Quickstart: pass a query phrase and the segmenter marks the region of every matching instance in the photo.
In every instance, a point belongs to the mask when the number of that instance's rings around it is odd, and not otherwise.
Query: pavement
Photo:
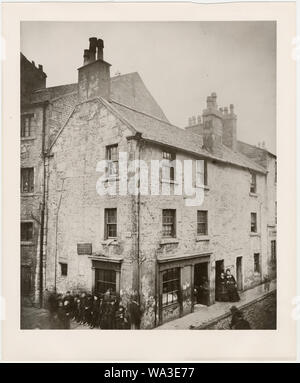
[[[163,330],[167,329],[172,330],[196,329],[217,318],[230,313],[230,308],[234,305],[239,308],[253,301],[262,297],[272,291],[276,290],[276,280],[272,280],[270,284],[269,291],[264,290],[266,285],[262,284],[255,287],[239,293],[240,297],[240,301],[235,303],[229,302],[215,302],[212,306],[196,305],[194,308],[194,312],[186,315],[180,318],[173,320],[155,328],[157,330]]]

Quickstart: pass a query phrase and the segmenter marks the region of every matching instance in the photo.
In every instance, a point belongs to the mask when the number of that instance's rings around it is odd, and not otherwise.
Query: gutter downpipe
[[[40,246],[39,269],[39,304],[41,308],[43,305],[43,269],[44,237],[44,227],[45,213],[46,185],[46,155],[45,151],[46,143],[46,108],[48,104],[48,100],[43,103],[43,108],[42,131],[42,147],[43,169],[43,191],[41,211],[41,215],[40,238]]]

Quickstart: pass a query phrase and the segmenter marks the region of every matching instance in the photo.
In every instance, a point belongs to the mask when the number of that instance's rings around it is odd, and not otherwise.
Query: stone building
[[[241,291],[260,283],[266,273],[275,276],[276,240],[275,202],[276,198],[276,157],[267,151],[238,141],[236,119],[233,107],[218,109],[215,93],[209,96],[201,118],[191,118],[188,128],[182,129],[172,125],[145,86],[138,73],[110,77],[110,64],[103,60],[103,41],[91,37],[89,49],[84,50],[84,64],[78,70],[78,83],[49,88],[32,89],[27,104],[22,106],[22,114],[33,116],[30,122],[35,132],[28,144],[22,141],[21,167],[34,169],[32,196],[22,197],[22,227],[30,220],[34,227],[30,248],[34,249],[28,257],[32,263],[32,291],[38,298],[45,289],[55,288],[58,292],[87,290],[103,293],[110,287],[125,304],[131,296],[137,295],[142,309],[142,328],[153,328],[159,324],[192,312],[198,303],[209,305],[215,303],[217,279],[222,269],[230,268]],[[190,162],[193,166],[192,185],[204,195],[203,204],[194,206],[187,202],[191,196],[184,191],[178,194],[186,175],[181,180],[178,165]],[[208,294],[196,299],[194,291],[205,280]],[[156,178],[152,174],[153,159],[160,164]],[[122,155],[126,156],[129,166],[123,171],[124,162],[120,160]],[[136,168],[142,162],[148,173]],[[23,247],[29,245],[21,242],[23,263]],[[161,192],[166,187],[171,193]],[[104,169],[100,168],[102,163],[108,166]]]

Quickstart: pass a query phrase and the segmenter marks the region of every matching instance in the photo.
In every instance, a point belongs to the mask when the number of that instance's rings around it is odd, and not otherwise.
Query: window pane
[[[22,223],[21,224],[21,241],[31,241],[33,238],[33,223],[31,222],[24,222]]]

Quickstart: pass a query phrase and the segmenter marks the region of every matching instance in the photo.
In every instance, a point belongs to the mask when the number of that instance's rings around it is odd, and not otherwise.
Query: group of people
[[[58,329],[70,329],[71,320],[75,320],[79,324],[86,325],[91,328],[110,329],[136,329],[140,327],[140,311],[139,304],[136,297],[131,297],[129,301],[125,306],[110,288],[103,294],[91,294],[84,292],[74,295],[69,291],[64,295],[52,292],[47,299],[49,314],[50,327]]]
[[[240,300],[240,298],[237,289],[237,285],[236,281],[234,277],[231,273],[230,269],[226,269],[226,272],[222,271],[217,281],[217,285],[216,298],[217,301],[226,302],[236,302]]]

